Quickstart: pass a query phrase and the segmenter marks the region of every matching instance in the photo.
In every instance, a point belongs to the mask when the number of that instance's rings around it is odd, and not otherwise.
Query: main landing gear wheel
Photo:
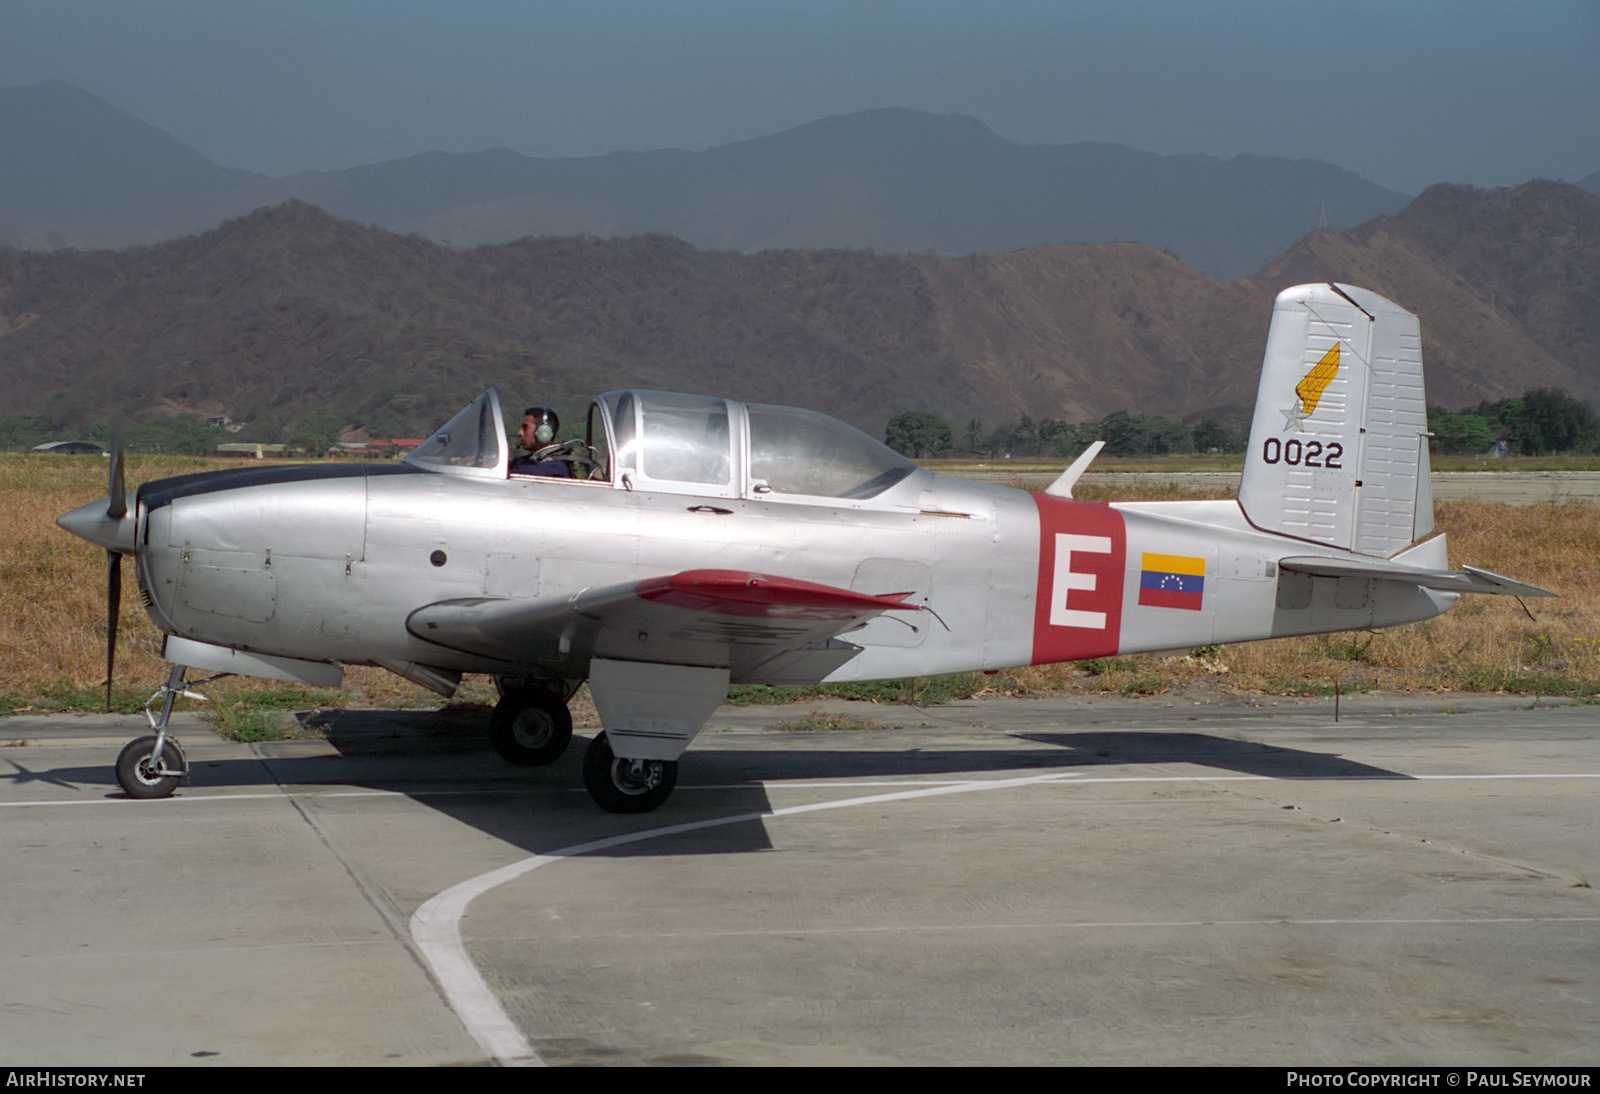
[[[508,691],[494,708],[490,718],[491,738],[495,750],[508,762],[522,766],[544,766],[555,762],[568,747],[572,733],[571,717],[565,703],[549,691],[527,688]]]
[[[121,751],[116,764],[117,779],[121,787],[133,799],[154,799],[168,797],[174,792],[187,769],[185,759],[176,742],[169,738],[164,743],[158,764],[153,757],[157,737],[145,736],[132,741]]]
[[[605,810],[615,813],[643,813],[655,810],[669,798],[676,784],[678,763],[674,761],[623,759],[615,756],[606,735],[602,732],[593,739],[586,752],[584,760],[584,779],[586,787],[594,801]]]

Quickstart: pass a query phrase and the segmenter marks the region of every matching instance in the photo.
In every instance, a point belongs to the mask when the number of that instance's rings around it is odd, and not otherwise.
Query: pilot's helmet
[[[554,411],[543,407],[529,407],[524,414],[524,418],[532,417],[535,424],[534,438],[539,445],[546,445],[552,443],[560,428],[559,418]]]

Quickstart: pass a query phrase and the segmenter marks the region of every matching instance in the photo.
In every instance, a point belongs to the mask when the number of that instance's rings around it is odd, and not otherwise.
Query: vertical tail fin
[[[1432,532],[1432,512],[1419,323],[1412,314],[1372,292],[1346,285],[1310,284],[1285,289],[1276,299],[1238,499],[1247,519],[1260,529],[1385,558]]]

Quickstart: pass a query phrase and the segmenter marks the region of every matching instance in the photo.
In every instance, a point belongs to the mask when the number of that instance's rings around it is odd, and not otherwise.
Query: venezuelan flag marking
[[[1140,593],[1138,601],[1140,605],[1201,611],[1204,591],[1205,558],[1153,553],[1142,553]]]

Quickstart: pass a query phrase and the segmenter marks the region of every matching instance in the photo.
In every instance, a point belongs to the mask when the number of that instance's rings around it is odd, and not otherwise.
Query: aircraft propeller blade
[[[117,632],[120,611],[122,558],[119,552],[107,550],[107,641],[106,658],[106,712],[111,712]],[[112,451],[110,457],[107,514],[110,519],[120,521],[127,513],[124,463],[124,450],[119,426],[113,432]]]
[[[107,515],[114,520],[119,520],[127,513],[124,466],[124,450],[119,427],[114,427],[112,445],[112,451],[110,455]]]
[[[106,713],[112,710],[112,689],[115,660],[117,630],[119,619],[121,592],[121,554],[107,550],[107,637],[106,660]]]

